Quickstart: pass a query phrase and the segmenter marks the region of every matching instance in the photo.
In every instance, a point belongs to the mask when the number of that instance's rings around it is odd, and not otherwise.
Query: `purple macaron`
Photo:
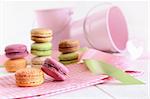
[[[51,58],[47,58],[41,68],[44,73],[45,71],[45,73],[53,78],[54,78],[55,81],[62,81],[66,79],[66,76],[69,71],[67,67],[64,66],[64,65],[57,61]]]
[[[27,56],[28,54],[27,47],[25,45],[21,44],[11,44],[13,45],[8,45],[5,49],[5,54],[8,58],[13,59],[23,58]]]

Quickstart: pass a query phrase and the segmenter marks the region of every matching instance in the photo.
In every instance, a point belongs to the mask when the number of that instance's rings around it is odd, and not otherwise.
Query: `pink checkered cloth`
[[[45,76],[45,81],[42,85],[35,87],[20,87],[16,86],[15,79],[15,78],[14,74],[12,74],[4,76],[0,76],[0,98],[26,98],[35,97],[43,95],[53,95],[61,93],[70,91],[75,90],[89,86],[97,84],[104,83],[108,77],[109,76],[103,75],[95,75],[90,72],[84,64],[75,64],[67,66],[70,71],[70,72],[67,77],[69,77],[64,81],[60,82],[52,81],[52,80],[49,76]],[[0,65],[2,65],[7,59],[4,55],[2,56],[0,56]],[[57,51],[54,51],[52,57],[56,59],[58,59],[57,58],[59,54]],[[29,55],[26,59],[30,61],[31,60],[31,56]]]
[[[59,93],[66,92],[78,89],[89,86],[101,83],[104,83],[106,77],[109,77],[105,75],[95,75],[90,72],[83,64],[79,64],[77,65],[72,65],[68,66],[70,73],[68,74],[68,78],[64,81],[58,82],[54,81],[50,81],[52,80],[50,77],[46,76],[46,80],[45,81],[42,85],[35,87],[17,87],[15,82],[15,78],[14,74],[12,75],[0,77],[0,94],[1,98],[22,98],[34,96],[46,95],[47,94],[54,95]]]

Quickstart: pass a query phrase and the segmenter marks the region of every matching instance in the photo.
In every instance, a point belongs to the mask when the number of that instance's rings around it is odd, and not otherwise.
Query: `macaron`
[[[36,57],[32,58],[31,63],[32,63],[31,66],[35,68],[41,68],[42,64],[44,64],[44,61],[51,56],[45,56],[43,57]]]
[[[27,47],[25,45],[21,44],[14,44],[6,46],[5,50],[5,54],[8,58],[12,59],[23,58],[27,56],[28,54]]]
[[[44,42],[48,42],[52,40],[52,31],[48,29],[44,28],[34,28],[36,29],[32,29],[31,34],[31,39],[36,42],[42,42],[40,43]]]
[[[10,59],[6,61],[5,61],[4,65],[7,71],[10,72],[15,72],[20,69],[26,68],[27,66],[27,61],[25,59],[21,58],[19,59],[12,59],[14,60]]]
[[[79,58],[79,53],[77,52],[71,52],[73,53],[62,54],[61,53],[59,57],[58,57],[60,62],[65,65],[74,63],[78,62]]]
[[[80,46],[80,44],[78,40],[68,39],[66,40],[61,40],[59,44],[59,51],[63,53],[69,53],[74,52],[78,50],[79,50]]]
[[[44,50],[48,50],[52,49],[52,43],[48,42],[44,43],[33,43],[31,46],[31,50],[39,50],[43,51]]]
[[[45,73],[53,78],[55,79],[53,80],[60,81],[64,81],[66,78],[66,76],[69,71],[67,68],[67,67],[64,66],[64,65],[57,61],[51,58],[48,58],[48,60],[47,58],[41,68],[44,73],[45,71]]]
[[[77,52],[71,52],[73,53],[60,54],[58,58],[59,58],[60,62],[61,60],[64,61],[73,60],[77,60],[79,57],[79,53]]]
[[[49,42],[45,42],[47,43],[33,43],[31,46],[31,52],[33,55],[40,56],[47,56],[51,55],[52,51],[51,48],[52,50],[52,44]]]
[[[42,50],[44,51],[38,50],[31,50],[31,52],[33,55],[40,56],[50,56],[52,54],[52,50]]]
[[[42,70],[35,68],[24,68],[26,69],[21,69],[19,70],[15,73],[16,83],[17,86],[26,87],[36,86],[41,85],[44,81],[44,74]]]

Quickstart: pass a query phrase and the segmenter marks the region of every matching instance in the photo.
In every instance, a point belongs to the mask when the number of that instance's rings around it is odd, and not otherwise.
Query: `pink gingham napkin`
[[[51,78],[47,76],[45,81],[42,85],[35,87],[17,87],[15,83],[15,78],[14,74],[7,76],[0,77],[0,97],[3,98],[21,98],[44,95],[48,94],[50,95],[54,95],[60,93],[66,92],[78,89],[89,86],[101,83],[104,83],[105,80],[102,80],[108,77],[109,76],[104,75],[95,75],[90,72],[85,66],[86,65],[80,64],[75,64],[73,65],[69,65],[68,67],[70,71],[70,72],[67,77],[69,77],[66,80],[61,82],[51,81]]]
[[[46,76],[45,78],[46,78],[45,82],[40,86],[34,87],[17,87],[15,83],[15,76],[12,74],[8,76],[0,76],[0,98],[28,98],[35,97],[43,95],[53,95],[61,93],[70,91],[75,90],[89,86],[101,83],[103,83],[109,79],[111,79],[111,78],[105,75],[95,75],[90,72],[86,67],[85,65],[81,64],[72,64],[74,65],[69,65],[68,67],[70,71],[69,75],[68,73],[68,78],[66,81],[60,82],[52,82],[50,77]],[[110,63],[114,65],[119,66],[119,68],[124,69],[131,65],[129,62],[130,61],[123,58],[125,57],[119,56],[115,56],[111,54],[106,53],[97,51],[93,49],[89,49],[91,50],[86,51],[81,58],[81,59],[90,58],[97,59],[101,59],[104,61],[110,62]],[[7,58],[5,56],[1,56],[0,59],[0,64],[2,65]],[[56,51],[54,51],[52,57],[56,59],[57,59],[59,53]],[[131,71],[127,71],[127,73],[137,74],[136,73],[136,72]],[[26,59],[30,61],[31,58],[30,54]]]

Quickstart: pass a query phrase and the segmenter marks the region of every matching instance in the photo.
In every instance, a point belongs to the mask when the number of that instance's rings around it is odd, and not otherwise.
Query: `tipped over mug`
[[[71,38],[80,40],[81,44],[81,47],[87,46],[99,50],[109,52],[123,52],[126,48],[127,43],[128,39],[128,30],[126,20],[124,15],[119,7],[112,5],[111,5],[103,7],[101,10],[95,11],[95,12],[91,14],[92,11],[90,10],[85,18],[73,22],[71,32]]]

